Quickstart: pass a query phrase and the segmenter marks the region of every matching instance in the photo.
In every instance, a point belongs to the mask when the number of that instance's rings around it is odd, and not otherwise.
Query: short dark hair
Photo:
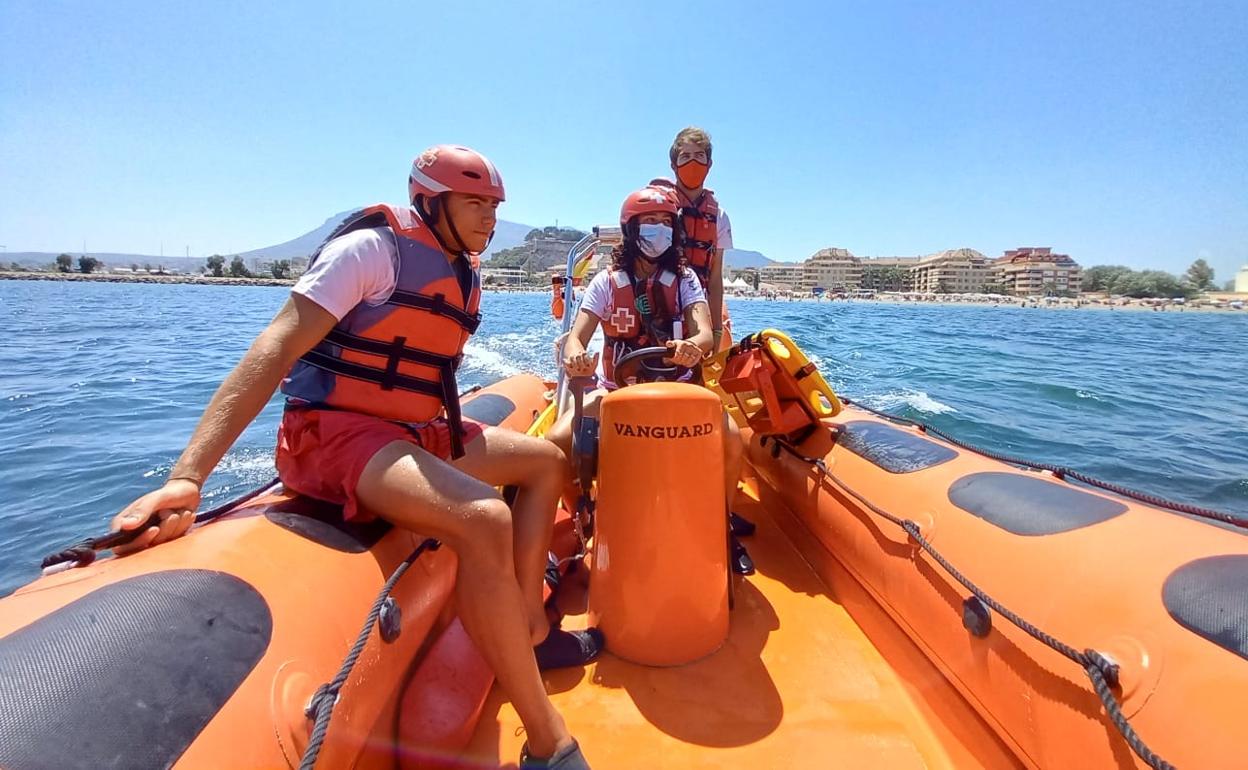
[[[672,165],[676,164],[679,145],[685,142],[692,142],[705,149],[709,162],[712,156],[712,144],[710,135],[704,130],[695,126],[690,126],[681,130],[676,136],[670,148],[669,155]]]

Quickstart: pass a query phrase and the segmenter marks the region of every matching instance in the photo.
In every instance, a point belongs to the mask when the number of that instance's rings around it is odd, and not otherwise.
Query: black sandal
[[[730,559],[732,571],[738,574],[746,576],[754,574],[755,570],[755,566],[753,561],[746,549],[738,540],[736,536],[730,537]]]
[[[545,670],[579,666],[583,666],[597,658],[602,652],[605,642],[602,632],[595,627],[582,631],[564,631],[553,625],[547,638],[533,648],[539,670]]]
[[[748,537],[754,534],[756,527],[754,523],[734,512],[730,512],[729,515],[731,533],[735,536],[740,537]]]

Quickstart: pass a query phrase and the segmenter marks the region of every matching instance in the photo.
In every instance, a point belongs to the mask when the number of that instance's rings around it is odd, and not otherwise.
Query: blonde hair
[[[675,166],[677,157],[679,145],[685,142],[690,142],[698,145],[706,151],[708,162],[712,158],[712,144],[710,135],[703,129],[695,126],[690,126],[681,130],[674,139],[669,152],[670,161]]]

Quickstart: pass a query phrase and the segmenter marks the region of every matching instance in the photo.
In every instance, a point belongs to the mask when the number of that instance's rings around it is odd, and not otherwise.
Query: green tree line
[[[1137,298],[1189,298],[1216,288],[1213,268],[1203,259],[1197,259],[1181,277],[1159,270],[1136,270],[1120,265],[1103,265],[1090,267],[1083,272],[1082,289],[1088,292],[1100,292]]]
[[[206,258],[204,273],[215,277],[225,277],[248,278],[255,277],[246,265],[244,259],[238,255],[233,256],[227,267],[225,256],[215,254]],[[291,261],[286,259],[273,261],[268,269],[274,279],[287,279],[291,277]]]

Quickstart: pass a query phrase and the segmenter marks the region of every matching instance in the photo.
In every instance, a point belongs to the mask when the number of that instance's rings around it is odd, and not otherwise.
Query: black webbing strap
[[[390,296],[388,303],[410,308],[424,310],[433,314],[447,317],[454,321],[470,334],[475,333],[480,323],[480,313],[469,313],[446,302],[446,296],[440,293],[431,297],[424,295],[396,290]]]
[[[395,379],[398,375],[398,368],[403,356],[406,338],[398,336],[388,345],[389,351],[384,372],[380,386],[383,391],[393,390]]]
[[[799,368],[795,374],[795,379],[799,381],[813,374],[817,371],[816,365],[812,362],[808,362],[807,364]]]
[[[464,430],[454,368],[448,366],[440,369],[441,379],[441,396],[447,416],[451,447],[451,460],[457,459],[465,455],[463,440]]]
[[[334,374],[379,385],[384,389],[397,389],[443,397],[445,392],[445,376],[437,382],[395,373],[391,376],[387,370],[347,361],[341,359],[317,350],[311,350],[303,355],[300,360],[312,366]],[[449,364],[438,368],[442,371],[451,372],[453,381],[453,367]]]
[[[325,341],[345,349],[389,358],[397,355],[401,360],[419,364],[438,367],[455,364],[458,359],[415,348],[406,347],[401,344],[397,346],[394,341],[388,343],[383,341],[354,335],[335,327],[325,336]],[[403,340],[406,338],[396,338],[396,340]]]
[[[708,212],[704,212],[695,207],[681,207],[681,213],[683,217],[690,217],[702,219],[708,222],[717,222],[718,216],[716,213]]]
[[[655,288],[658,284],[658,274],[648,279],[644,279],[639,282],[630,276],[634,297],[634,305],[642,317],[642,325],[650,337],[653,345],[664,345],[671,337],[671,333],[664,333],[658,325],[662,318],[656,319],[658,303],[655,299]],[[673,308],[664,308],[664,312],[671,312]],[[679,288],[677,288],[677,301],[679,304]],[[640,331],[636,339],[644,333]],[[677,315],[681,311],[676,309]],[[666,320],[674,320],[674,317]]]

